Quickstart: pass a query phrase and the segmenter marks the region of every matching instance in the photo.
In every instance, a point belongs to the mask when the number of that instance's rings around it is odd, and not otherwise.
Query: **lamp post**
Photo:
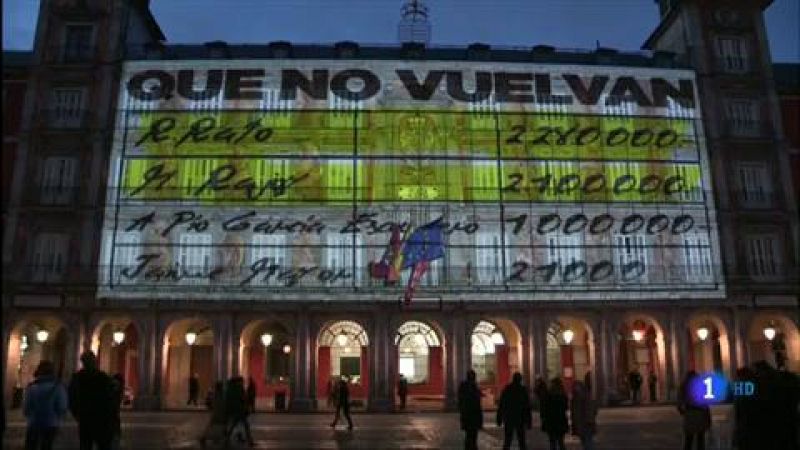
[[[289,344],[287,344],[283,346],[283,351],[285,354],[289,354],[291,352],[291,348]]]
[[[568,328],[562,332],[562,336],[563,340],[566,345],[570,345],[574,337],[574,332],[570,329]]]
[[[112,336],[113,342],[117,345],[119,345],[123,343],[125,338],[125,333],[122,331],[118,330],[118,331],[113,332]]]
[[[185,334],[185,339],[187,343],[189,346],[193,346],[197,339],[197,333],[190,331]]]
[[[769,325],[763,329],[763,333],[766,338],[770,341],[774,340],[775,337],[777,332],[775,328],[771,323],[770,325]]]
[[[36,338],[38,342],[43,343],[47,341],[49,337],[49,332],[43,329],[39,330],[36,334]]]
[[[260,340],[263,346],[266,347],[270,346],[271,343],[273,339],[272,335],[268,333],[265,333],[260,336]]]
[[[701,327],[696,330],[696,334],[701,341],[705,341],[708,337],[709,336],[709,332],[708,328],[704,327]]]
[[[643,340],[644,336],[644,331],[639,329],[636,329],[632,331],[632,335],[633,339],[637,342],[641,342]]]

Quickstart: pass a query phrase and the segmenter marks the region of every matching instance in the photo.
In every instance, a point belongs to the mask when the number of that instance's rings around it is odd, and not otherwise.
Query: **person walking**
[[[123,401],[125,389],[125,383],[124,378],[121,374],[117,373],[112,376],[112,389],[113,409],[112,446],[119,449],[121,441],[121,406]]]
[[[657,399],[657,378],[655,373],[653,369],[650,369],[648,376],[648,389],[651,403],[655,403]]]
[[[251,377],[249,377],[246,392],[246,396],[248,409],[250,413],[255,413],[256,409],[257,390],[254,379]]]
[[[597,407],[584,383],[580,382],[575,382],[573,386],[573,393],[570,408],[572,430],[572,434],[579,438],[584,450],[593,450],[593,438],[596,431],[596,425]]]
[[[336,411],[334,420],[330,426],[335,428],[340,416],[340,411],[344,416],[348,423],[348,430],[353,430],[353,425],[350,414],[349,389],[348,383],[345,377],[342,377],[338,382],[336,390]]]
[[[705,450],[705,434],[711,426],[711,416],[709,406],[697,403],[692,397],[690,384],[693,378],[697,376],[696,372],[692,370],[687,373],[679,389],[678,405],[678,409],[683,418],[684,444],[684,450],[692,450],[695,441],[697,450]]]
[[[249,410],[247,402],[243,376],[235,376],[229,380],[225,395],[226,413],[229,422],[225,437],[227,443],[237,426],[242,425],[245,434],[244,438],[240,433],[236,436],[240,442],[247,442],[251,447],[255,445],[251,432],[248,416]]]
[[[188,389],[189,390],[188,395],[187,405],[191,405],[198,406],[199,388],[199,378],[197,373],[193,373],[189,378]]]
[[[562,382],[560,378],[554,378],[551,383],[542,412],[542,428],[548,435],[551,450],[565,450],[564,437],[568,430],[568,423],[566,414],[567,408],[567,399]]]
[[[526,446],[525,435],[526,429],[530,429],[532,425],[531,408],[528,390],[522,384],[522,376],[519,372],[515,372],[512,378],[512,382],[505,387],[501,393],[496,420],[498,426],[504,426],[504,437],[503,450],[510,449],[513,440],[513,436],[516,435],[520,450],[525,450]]]
[[[83,368],[73,375],[68,388],[69,398],[69,409],[78,423],[80,450],[92,450],[96,444],[98,450],[107,450],[111,448],[114,426],[114,395],[112,379],[106,373],[98,369],[95,355],[88,350],[79,357]]]
[[[477,439],[478,431],[483,428],[483,414],[481,408],[481,393],[477,384],[475,371],[469,369],[466,379],[460,385],[458,391],[458,405],[461,429],[465,432],[465,442],[464,446],[465,450],[477,450]]]
[[[52,362],[43,359],[39,364],[34,372],[35,380],[28,385],[25,391],[23,403],[23,410],[27,423],[25,443],[25,450],[51,450],[61,421],[67,411],[67,394],[65,388],[55,377],[55,368]]]
[[[628,380],[629,386],[631,390],[632,404],[636,405],[640,403],[640,392],[643,380],[638,368],[634,367],[628,374]]]
[[[209,400],[209,408],[211,412],[211,417],[203,433],[200,438],[200,445],[204,449],[207,441],[222,443],[227,437],[227,426],[226,403],[224,393],[224,383],[218,380],[215,384]]]
[[[400,398],[400,408],[405,411],[407,398],[408,390],[408,384],[407,380],[402,373],[399,376],[397,387],[398,395]]]

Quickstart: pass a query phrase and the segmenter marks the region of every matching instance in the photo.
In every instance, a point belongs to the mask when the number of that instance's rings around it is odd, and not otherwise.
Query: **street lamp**
[[[49,332],[43,329],[39,330],[36,334],[36,338],[38,342],[43,343],[47,341],[49,336]]]
[[[709,332],[708,328],[704,327],[701,327],[696,330],[696,333],[698,337],[701,341],[705,341],[708,337],[709,336]]]
[[[113,332],[112,336],[113,342],[117,345],[119,345],[124,341],[125,337],[125,333],[122,331],[117,331]]]
[[[571,329],[567,328],[569,329],[564,330],[562,334],[563,339],[565,343],[565,344],[570,345],[574,337],[574,333]]]
[[[636,329],[632,331],[632,334],[633,338],[636,342],[640,342],[643,340],[644,336],[644,331],[639,329]]]
[[[260,336],[260,340],[262,344],[264,347],[268,347],[271,343],[273,339],[272,335],[268,333],[265,333]]]
[[[190,331],[185,334],[185,339],[188,345],[191,346],[196,342],[197,337],[197,333]]]
[[[285,354],[289,354],[291,350],[291,348],[289,344],[287,344],[283,346],[283,351]]]
[[[348,338],[346,334],[342,333],[338,335],[337,334],[336,340],[340,347],[341,346],[342,347],[346,345],[348,341]]]
[[[771,324],[769,325],[763,329],[763,333],[766,338],[770,341],[774,339],[776,335],[776,331],[775,327]]]

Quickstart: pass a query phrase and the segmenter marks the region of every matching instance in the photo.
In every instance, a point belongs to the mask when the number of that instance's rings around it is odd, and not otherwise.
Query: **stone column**
[[[310,411],[314,408],[310,390],[310,382],[312,361],[311,356],[310,328],[309,317],[307,311],[303,310],[297,316],[295,335],[295,343],[292,355],[294,373],[291,380],[291,398],[289,407],[292,412],[299,412]]]
[[[220,381],[227,380],[230,376],[229,358],[230,342],[230,328],[227,317],[218,317],[217,320],[212,320],[214,343],[214,347],[213,352],[215,364],[215,380]]]
[[[603,327],[602,320],[594,319],[587,323],[592,327],[592,332],[589,341],[589,352],[592,388],[592,395],[595,400],[600,400],[604,399],[605,393],[605,385],[603,382],[607,369],[605,365],[606,354],[605,349],[602,344],[602,329]]]
[[[139,325],[141,333],[140,356],[139,366],[140,370],[140,384],[139,391],[134,401],[136,409],[151,410],[160,409],[161,403],[162,367],[163,345],[162,327],[157,317],[153,316],[140,320]]]
[[[393,394],[393,386],[391,386],[391,379],[390,370],[393,366],[391,362],[392,347],[390,328],[391,316],[386,308],[378,308],[373,312],[372,323],[372,333],[369,337],[372,343],[370,355],[370,379],[368,403],[368,410],[376,412],[385,412],[392,411],[394,407]]]
[[[603,324],[603,345],[605,356],[604,360],[606,364],[604,368],[604,375],[605,403],[611,403],[616,402],[619,397],[616,380],[617,374],[618,343],[619,339],[617,331],[616,322],[605,315],[602,320]]]
[[[463,315],[457,315],[451,319],[445,327],[447,334],[445,341],[446,349],[445,348],[446,359],[445,396],[445,409],[449,411],[457,410],[457,391],[460,380],[464,375],[466,370],[463,353],[461,349],[465,325]]]
[[[521,350],[523,378],[525,383],[529,386],[533,387],[536,375],[533,346],[534,340],[534,335],[532,321],[530,317],[521,324],[515,322],[520,331],[521,337]]]
[[[547,341],[546,337],[547,329],[547,320],[540,316],[538,316],[532,319],[533,338],[535,365],[535,376],[537,375],[542,376],[545,380],[547,377]]]
[[[739,308],[734,308],[732,312],[732,325],[730,333],[731,361],[732,369],[731,373],[735,374],[737,369],[746,365],[750,362],[747,343],[747,333],[744,328],[745,319]]]

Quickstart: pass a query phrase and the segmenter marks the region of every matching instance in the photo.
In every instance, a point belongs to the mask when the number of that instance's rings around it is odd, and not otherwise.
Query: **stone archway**
[[[162,405],[167,408],[204,408],[203,400],[216,381],[216,374],[215,353],[214,332],[210,322],[199,318],[187,318],[174,321],[167,327],[164,335],[163,352]],[[189,393],[189,379],[192,374],[197,374],[199,389],[198,405],[188,405]]]
[[[255,320],[246,325],[242,331],[239,342],[239,371],[245,379],[247,384],[253,383],[256,390],[256,410],[283,410],[288,407],[287,402],[291,395],[292,355],[295,350],[293,335],[287,327],[277,321],[263,320]]]
[[[689,342],[688,363],[688,369],[700,372],[723,372],[729,379],[734,375],[732,371],[730,341],[728,329],[723,320],[711,313],[700,312],[692,315],[688,320],[685,331]]]
[[[637,313],[628,315],[619,323],[617,341],[618,345],[615,372],[616,389],[620,399],[628,403],[635,403],[631,383],[631,373],[638,372],[642,382],[640,389],[638,401],[642,402],[659,401],[667,397],[666,388],[666,353],[663,329],[659,323],[652,317],[645,314]],[[651,375],[655,377],[655,383],[650,382]]]
[[[588,387],[594,393],[594,386],[592,369],[596,364],[593,331],[588,321],[581,318],[570,316],[558,316],[548,327],[547,332],[546,357],[547,381],[557,377],[561,378],[567,392],[571,392],[572,385],[575,381],[588,382]]]
[[[800,336],[797,323],[793,320],[778,312],[763,312],[753,317],[748,328],[747,340],[749,360],[751,364],[760,360],[765,360],[774,367],[779,366],[780,361],[787,370],[797,373],[800,372]],[[772,332],[765,331],[772,328]]]
[[[483,394],[482,401],[483,406],[487,408],[494,408],[499,399],[499,395],[505,385],[509,383],[514,372],[521,372],[522,362],[522,345],[521,334],[515,323],[508,319],[492,318],[479,321],[473,328],[470,340],[471,344],[471,369],[476,372],[478,382]]]
[[[317,376],[316,389],[319,408],[333,408],[331,393],[333,383],[342,377],[346,377],[350,385],[350,396],[356,408],[366,407],[368,397],[370,381],[370,368],[369,339],[364,327],[358,322],[350,320],[342,320],[329,323],[322,328],[317,339]]]
[[[103,319],[94,329],[91,339],[91,349],[97,356],[99,368],[111,375],[118,375],[122,377],[124,384],[122,407],[131,407],[139,393],[140,380],[141,336],[140,331],[131,318],[123,317]]]
[[[415,409],[428,409],[439,410],[443,408],[444,402],[444,349],[440,332],[431,325],[425,322],[417,320],[407,320],[397,328],[393,342],[393,347],[396,357],[398,372],[393,378],[393,386],[397,384],[397,377],[402,373],[408,381],[408,398],[407,407]]]

